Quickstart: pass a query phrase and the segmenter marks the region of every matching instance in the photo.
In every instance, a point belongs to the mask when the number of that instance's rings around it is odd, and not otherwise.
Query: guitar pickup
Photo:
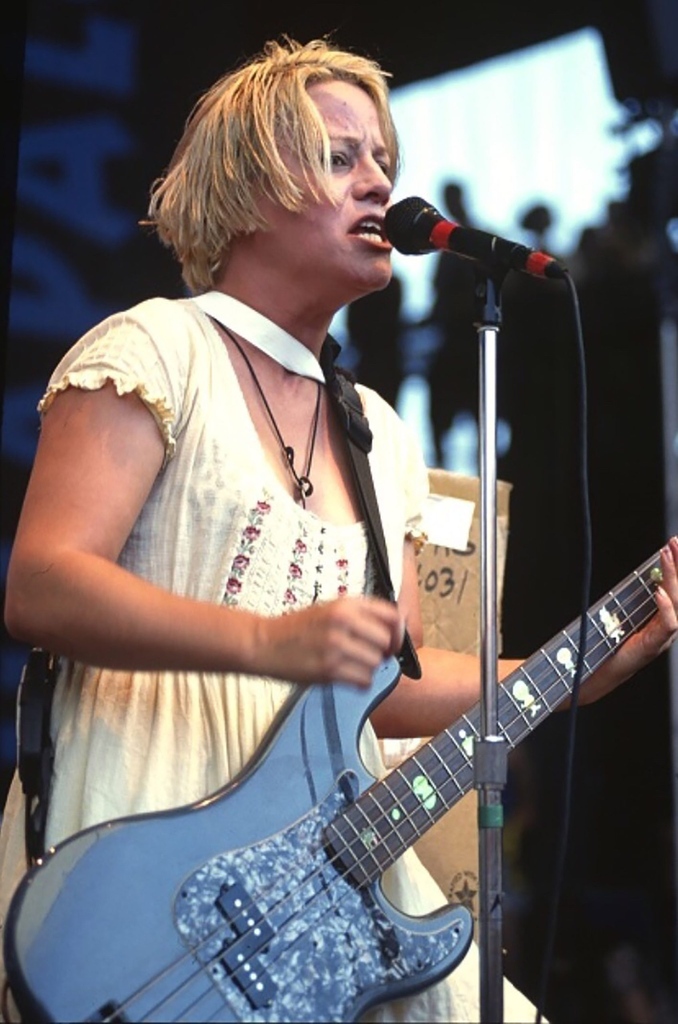
[[[252,902],[243,885],[237,882],[229,886],[223,885],[215,904],[241,941],[237,945],[248,952],[261,950],[270,942],[275,934],[256,905]]]
[[[244,886],[237,882],[229,886],[222,886],[216,902],[216,906],[235,933],[235,938],[224,949],[221,961],[227,972],[256,1010],[272,1003],[276,988],[256,955],[267,947],[274,935],[274,931],[264,918],[259,909],[251,900]]]
[[[254,1009],[259,1009],[272,1003],[276,992],[276,987],[256,957],[251,957],[246,960],[240,951],[227,950],[221,961],[230,976],[246,997]]]

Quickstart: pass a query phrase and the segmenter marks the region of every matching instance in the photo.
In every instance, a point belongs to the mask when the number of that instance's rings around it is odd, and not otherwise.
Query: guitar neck
[[[360,885],[373,881],[471,789],[474,780],[473,761],[474,742],[481,737],[481,707],[479,703],[370,788],[333,821],[326,831],[327,843],[341,866]],[[580,617],[556,635],[503,681],[499,688],[497,707],[498,732],[511,750],[572,693],[579,656],[582,624]],[[584,654],[581,677],[582,683],[600,666],[657,612],[653,592],[661,577],[659,553],[655,554],[589,609],[585,617]]]

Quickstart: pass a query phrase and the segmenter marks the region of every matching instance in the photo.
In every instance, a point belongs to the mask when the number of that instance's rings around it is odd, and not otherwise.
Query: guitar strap
[[[43,856],[48,797],[54,756],[50,730],[51,710],[58,668],[58,657],[40,648],[31,648],[23,669],[17,696],[17,766],[19,777],[25,797],[25,839],[26,853],[29,863],[34,863]]]
[[[374,556],[381,593],[394,603],[396,599],[390,576],[386,544],[368,456],[372,446],[373,436],[357,390],[344,371],[334,365],[341,346],[328,334],[321,351],[320,362],[327,382],[328,392],[332,398],[347,438],[350,461]],[[417,654],[408,631],[406,630],[402,648],[398,657],[403,674],[414,679],[421,679],[422,672]]]

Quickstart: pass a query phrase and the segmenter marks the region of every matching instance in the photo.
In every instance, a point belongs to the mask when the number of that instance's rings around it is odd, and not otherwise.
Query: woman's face
[[[366,92],[357,86],[342,80],[312,85],[308,92],[326,124],[331,144],[331,199],[311,200],[301,213],[294,213],[267,199],[262,206],[270,228],[261,235],[270,257],[285,261],[283,265],[296,282],[302,279],[309,291],[324,299],[335,309],[360,296],[385,287],[391,278],[391,246],[383,236],[383,220],[393,190],[388,174],[388,157],[375,105]],[[288,163],[292,171],[298,171],[291,156]]]

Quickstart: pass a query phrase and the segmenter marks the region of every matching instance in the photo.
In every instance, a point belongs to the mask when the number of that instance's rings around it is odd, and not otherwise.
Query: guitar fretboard
[[[481,709],[480,702],[448,728],[428,742],[384,778],[369,788],[327,827],[324,838],[341,868],[360,886],[373,881],[471,789],[474,780],[473,759],[474,741],[481,738]],[[573,688],[581,641],[581,618],[576,619],[541,648],[500,684],[497,705],[498,731],[511,750],[571,694]],[[657,611],[653,591],[662,577],[658,552],[590,608],[585,617],[584,657],[581,679],[582,683]]]

